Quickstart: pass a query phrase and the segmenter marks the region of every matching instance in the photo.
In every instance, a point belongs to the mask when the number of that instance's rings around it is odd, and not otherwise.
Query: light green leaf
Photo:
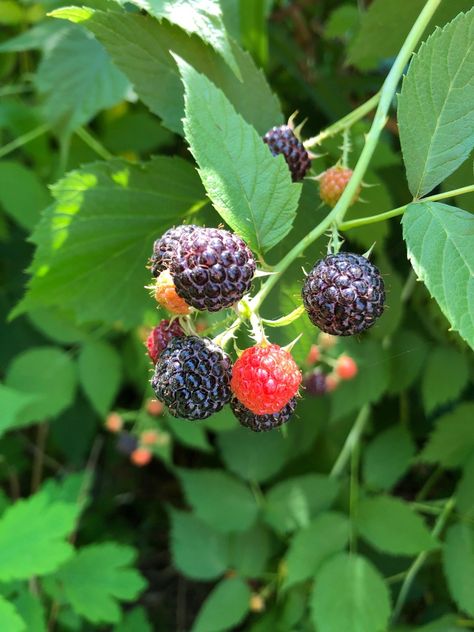
[[[241,623],[248,611],[251,593],[248,586],[241,578],[235,577],[229,579],[225,579],[215,587],[207,598],[199,612],[192,628],[192,632],[223,632],[224,630],[233,629]]]
[[[20,163],[11,161],[3,161],[0,165],[0,204],[5,210],[20,226],[29,231],[34,227],[39,218],[40,211],[48,205],[51,200],[46,187],[35,173]]]
[[[384,552],[395,555],[412,555],[435,548],[438,544],[429,531],[421,517],[416,514],[406,503],[394,497],[386,496],[375,497],[363,499],[358,506],[356,523],[358,532],[374,547]]]
[[[230,470],[239,476],[250,481],[261,482],[269,480],[282,468],[286,461],[287,449],[284,437],[279,432],[253,433],[244,428],[239,427],[235,430],[219,434],[217,440],[223,461]]]
[[[54,46],[46,51],[39,65],[35,79],[39,92],[44,98],[43,111],[46,119],[56,126],[60,126],[64,132],[71,132],[89,121],[101,110],[113,106],[124,98],[129,86],[127,79],[113,64],[103,46],[89,33],[81,27],[71,25],[70,29],[62,31]]]
[[[288,588],[297,583],[313,577],[320,567],[330,556],[343,550],[348,542],[350,530],[349,522],[343,514],[328,512],[320,515],[307,527],[298,531],[291,541],[285,560],[286,572],[283,587]]]
[[[164,18],[180,27],[189,34],[196,34],[207,44],[211,46],[218,54],[222,56],[236,75],[241,78],[239,67],[234,56],[231,45],[226,33],[223,21],[221,8],[218,0],[132,0],[132,4],[139,6],[155,17]]]
[[[410,191],[414,197],[421,197],[430,191],[456,169],[468,156],[474,145],[474,111],[471,104],[474,99],[474,84],[472,80],[474,69],[474,10],[458,16],[441,30],[437,29],[431,37],[424,43],[412,60],[399,97],[398,118],[401,143]],[[440,58],[445,62],[440,64]]]
[[[195,516],[185,512],[173,510],[170,512],[171,522],[171,548],[174,564],[179,571],[189,578],[203,580],[210,580],[222,575],[228,566],[228,560],[227,541],[224,535],[214,530]]]
[[[53,187],[55,202],[45,213],[33,236],[37,248],[32,268],[34,275],[30,281],[28,293],[15,311],[15,315],[40,306],[53,305],[72,310],[80,321],[101,320],[108,323],[120,321],[127,327],[142,323],[144,311],[154,305],[144,288],[149,282],[149,275],[145,266],[151,253],[153,241],[171,226],[181,222],[186,214],[203,203],[204,192],[192,165],[178,158],[157,157],[145,165],[133,164],[120,160],[93,164],[72,172]]]
[[[388,590],[381,576],[368,560],[358,555],[339,554],[324,564],[316,576],[316,581],[311,599],[312,619],[319,632],[381,632],[387,629],[388,621],[390,614],[390,599]]]
[[[456,507],[461,515],[462,519],[474,521],[474,496],[473,492],[474,488],[474,452],[465,465],[462,477],[458,484],[456,491]]]
[[[136,556],[135,550],[129,547],[110,542],[86,546],[79,550],[74,557],[59,569],[55,576],[60,583],[64,592],[64,596],[67,601],[77,613],[92,623],[116,623],[120,621],[122,615],[119,605],[120,601],[134,601],[147,585],[138,571],[130,567]]]
[[[429,414],[439,406],[450,402],[454,400],[459,396],[469,380],[469,364],[465,355],[453,348],[447,347],[436,347],[430,354],[428,358],[422,381],[422,395],[425,412]],[[450,370],[446,370],[448,366]]]
[[[31,403],[35,400],[34,396],[0,384],[0,408],[1,412],[0,421],[0,434],[19,423],[20,426],[25,418],[24,412],[28,407],[31,412]]]
[[[42,575],[56,570],[73,552],[72,546],[66,541],[66,537],[73,531],[77,514],[77,509],[74,505],[61,502],[51,502],[47,495],[41,492],[26,500],[21,500],[16,502],[7,509],[0,519],[0,581],[7,581],[18,579],[27,579],[34,575]]]
[[[263,135],[271,126],[282,124],[283,118],[278,101],[271,91],[263,73],[257,68],[250,55],[239,48],[236,44],[232,44],[232,51],[242,75],[242,82],[231,72],[223,59],[196,37],[189,37],[184,31],[164,21],[160,22],[148,16],[129,13],[106,12],[71,7],[59,9],[53,12],[53,16],[81,23],[92,31],[108,51],[115,63],[131,81],[139,97],[153,112],[161,117],[165,126],[178,133],[183,134],[184,90],[176,63],[170,51],[190,63],[200,72],[204,73],[223,91],[239,113]]]
[[[51,20],[45,20],[35,25],[18,35],[5,41],[0,44],[0,52],[19,52],[38,49],[47,50],[55,46],[57,39],[61,37],[62,31],[67,30],[67,25],[61,24]]]
[[[16,424],[24,424],[33,421],[42,421],[47,418],[56,416],[69,407],[74,400],[77,380],[76,371],[70,355],[55,347],[37,347],[17,355],[8,368],[6,379],[6,384],[10,387],[29,395],[33,398],[33,403],[24,408],[21,414],[17,416]]]
[[[90,342],[82,347],[78,360],[79,376],[82,387],[94,409],[102,416],[106,415],[113,403],[119,389],[121,377],[121,359],[116,350],[109,343],[102,342]]]
[[[301,184],[292,184],[289,170],[283,156],[273,156],[256,131],[239,115],[223,93],[210,81],[181,59],[179,65],[185,88],[185,114],[184,129],[191,151],[199,166],[199,173],[209,196],[219,214],[255,251],[262,253],[272,248],[291,230],[301,190]]]
[[[216,530],[224,532],[244,531],[251,527],[255,520],[258,512],[258,508],[252,493],[245,485],[222,470],[209,470],[205,469],[193,470],[181,470],[177,472],[185,491],[186,498],[195,511],[198,517]]]
[[[271,488],[266,497],[265,510],[265,520],[279,533],[286,533],[309,525],[313,517],[330,507],[335,500],[338,490],[338,485],[336,481],[325,476],[317,474],[309,474],[285,480]]]
[[[474,529],[468,524],[459,524],[452,525],[447,532],[446,539],[443,549],[443,566],[449,589],[452,597],[460,609],[472,617],[474,617],[474,585],[472,579],[474,576]]]
[[[402,477],[408,469],[415,454],[416,448],[414,441],[406,428],[400,425],[395,425],[377,435],[366,448],[363,455],[363,472],[366,485],[373,489],[390,490]]]
[[[409,205],[403,219],[403,235],[407,245],[408,256],[417,275],[425,284],[454,329],[474,348],[474,250],[471,245],[474,234],[474,216],[462,210],[439,203],[426,202]]]
[[[264,526],[257,524],[251,530],[241,533],[237,533],[229,535],[229,567],[235,569],[238,574],[244,577],[253,578],[258,578],[265,572],[271,551],[271,542],[269,534],[267,530]]]
[[[453,411],[440,417],[436,422],[436,426],[420,456],[421,461],[440,464],[447,468],[455,468],[464,465],[474,449],[474,403],[463,403]]]
[[[4,632],[26,632],[27,630],[26,623],[20,616],[16,608],[8,601],[4,597],[0,596],[0,629]],[[36,631],[41,632],[41,628]]]
[[[88,337],[87,328],[82,329],[75,324],[72,314],[59,309],[45,308],[40,307],[29,313],[28,318],[35,328],[39,330],[43,335],[60,344],[69,345],[73,343],[82,342]]]
[[[114,632],[153,632],[152,628],[144,608],[139,606],[128,612],[124,616],[123,620],[114,628]]]

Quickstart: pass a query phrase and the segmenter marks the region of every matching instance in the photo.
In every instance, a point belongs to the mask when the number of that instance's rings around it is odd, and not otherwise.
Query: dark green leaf
[[[116,350],[106,342],[90,342],[82,347],[78,360],[79,376],[84,391],[93,407],[100,415],[105,416],[112,406],[120,385],[121,375],[121,360]]]
[[[374,489],[390,490],[401,478],[409,468],[416,451],[416,446],[410,434],[406,428],[400,425],[391,427],[377,435],[373,441],[368,445],[364,453],[363,468],[364,477],[366,485]]]
[[[47,206],[51,200],[45,185],[41,181],[35,172],[16,162],[3,161],[0,165],[0,203],[8,214],[21,226],[27,230],[32,230],[39,218],[41,210]]]
[[[463,524],[459,523],[450,527],[446,535],[446,539],[443,550],[443,565],[450,593],[452,597],[460,609],[472,617],[474,617],[474,587],[472,579],[474,575],[474,528],[469,524]]]
[[[221,583],[216,586],[207,598],[199,612],[192,628],[192,632],[221,632],[232,628],[233,629],[241,623],[248,611],[250,598],[250,590],[247,584],[241,578],[235,577],[228,579],[224,579]]]
[[[457,399],[466,385],[469,379],[469,364],[465,355],[455,349],[448,347],[437,347],[429,355],[422,381],[422,394],[424,407],[427,415],[438,407]],[[448,371],[445,369],[449,367]]]
[[[474,425],[472,421],[474,417],[474,403],[462,403],[454,411],[444,415],[437,420],[436,426],[420,456],[420,460],[431,463],[439,463],[448,468],[455,468],[464,465],[474,449]]]

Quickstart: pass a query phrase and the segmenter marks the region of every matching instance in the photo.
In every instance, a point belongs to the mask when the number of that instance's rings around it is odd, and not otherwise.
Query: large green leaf
[[[430,191],[456,169],[468,156],[474,145],[474,110],[471,105],[474,99],[474,85],[472,78],[474,67],[474,9],[465,14],[461,14],[441,30],[437,30],[422,46],[412,61],[404,81],[399,99],[398,116],[401,143],[410,191],[414,197],[421,197]]]
[[[21,618],[13,604],[6,600],[4,597],[0,596],[0,629],[4,632],[27,632],[26,622]],[[41,630],[37,631],[41,632]]]
[[[258,69],[249,54],[242,51],[236,44],[232,44],[232,50],[242,76],[242,82],[238,79],[225,62],[216,52],[196,37],[190,36],[179,28],[164,21],[159,22],[151,17],[137,14],[97,11],[72,7],[56,10],[53,16],[81,23],[93,32],[108,51],[115,63],[131,81],[138,95],[151,110],[163,119],[163,124],[173,131],[183,134],[184,92],[177,65],[170,51],[192,64],[199,71],[205,73],[223,92],[248,123],[253,124],[259,133],[264,134],[271,126],[281,124],[283,119],[278,101],[271,91],[262,72]]]
[[[16,314],[44,305],[54,305],[73,310],[80,321],[99,320],[110,323],[120,321],[128,327],[141,323],[144,311],[154,305],[144,288],[149,281],[149,275],[145,267],[151,253],[153,241],[172,225],[181,222],[187,213],[203,204],[204,191],[192,166],[180,158],[158,157],[146,164],[133,164],[120,160],[92,164],[70,173],[52,188],[56,202],[45,213],[33,236],[37,248],[32,267],[33,274],[27,295],[16,309]]]
[[[46,119],[63,130],[70,132],[92,119],[102,109],[113,106],[124,98],[129,86],[127,79],[113,64],[104,47],[86,30],[76,25],[71,25],[70,29],[62,31],[55,41],[55,45],[46,51],[38,69],[35,80],[40,93],[44,98],[43,110]]]
[[[363,470],[365,483],[369,488],[389,490],[396,484],[408,469],[416,451],[416,446],[410,434],[406,428],[400,425],[395,425],[377,435],[374,440],[369,443],[363,454]]]
[[[409,205],[403,219],[403,234],[408,248],[408,256],[417,275],[423,281],[454,329],[474,348],[474,250],[472,246],[474,234],[474,216],[462,210],[435,202],[422,202]]]
[[[430,533],[423,521],[407,504],[396,498],[388,496],[380,496],[362,500],[358,506],[356,523],[358,531],[368,542],[381,551],[396,555],[413,555],[436,547],[437,543]]]
[[[431,463],[438,463],[447,468],[455,468],[464,465],[474,450],[474,403],[465,403],[460,405],[453,411],[440,417],[437,421],[436,426],[420,456],[420,460]]]
[[[447,579],[449,590],[459,609],[474,617],[474,586],[473,582],[474,572],[474,528],[469,524],[463,524],[459,523],[450,527],[446,536],[446,541],[443,550],[443,561],[444,571]]]
[[[460,394],[466,385],[469,379],[469,363],[467,357],[455,349],[448,347],[437,347],[429,355],[422,380],[422,395],[424,407],[427,415],[437,408],[437,407],[455,400]],[[449,371],[446,371],[446,367],[449,367]]]
[[[240,77],[240,70],[233,53],[231,45],[226,33],[223,21],[221,8],[218,0],[132,0],[132,3],[146,10],[152,15],[160,19],[165,18],[170,22],[179,26],[189,34],[196,34],[222,56],[235,73]]]
[[[50,203],[51,199],[45,186],[41,181],[37,174],[20,163],[12,161],[3,161],[0,165],[0,204],[11,217],[21,226],[29,231],[33,228],[39,218],[39,213]]]
[[[254,128],[239,115],[223,93],[208,79],[181,59],[179,65],[185,87],[185,114],[184,129],[191,151],[199,166],[199,172],[207,192],[217,211],[232,228],[246,240],[250,247],[260,253],[267,251],[280,242],[291,229],[301,191],[301,184],[292,184],[289,169],[282,155],[274,157]]]
[[[213,589],[206,599],[199,612],[192,628],[192,632],[223,632],[224,630],[233,629],[240,624],[248,611],[250,600],[250,589],[246,583],[241,579],[237,577],[225,579]]]
[[[255,520],[258,512],[258,508],[253,495],[248,487],[222,470],[198,469],[200,470],[179,470],[178,475],[182,483],[188,501],[194,509],[198,518],[202,520],[218,531],[228,532],[237,531],[244,531],[251,527]]]
[[[390,599],[388,590],[382,578],[369,561],[358,555],[339,554],[325,563],[317,574],[313,593],[311,599],[312,615],[313,621],[319,632],[381,632],[387,629],[390,612]]]
[[[235,569],[240,576],[251,578],[258,578],[265,572],[272,549],[270,536],[268,530],[258,523],[247,532],[231,534],[229,538],[228,558],[229,562],[229,567]]]
[[[98,413],[103,416],[109,411],[117,393],[120,385],[121,375],[121,359],[114,347],[104,342],[91,342],[83,346],[78,359],[79,375],[82,386],[91,404]]]
[[[12,427],[16,425],[17,421],[21,425],[26,420],[24,412],[29,409],[32,413],[32,403],[35,399],[34,395],[22,392],[21,390],[13,389],[0,384],[0,408],[1,412],[0,421],[0,434]],[[31,419],[33,421],[34,415]]]
[[[145,587],[146,583],[138,571],[130,567],[136,556],[134,549],[115,543],[108,542],[100,544],[87,546],[80,549],[74,557],[60,568],[55,577],[60,583],[66,600],[78,614],[93,623],[118,623],[122,616],[118,601],[134,601]]]

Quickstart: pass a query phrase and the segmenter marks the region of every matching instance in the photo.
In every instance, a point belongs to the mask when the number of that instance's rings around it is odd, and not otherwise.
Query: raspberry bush
[[[70,4],[0,2],[0,427],[1,431],[0,630],[7,632],[88,630],[192,632],[449,632],[474,628],[473,270],[474,12],[471,0],[283,1],[193,0]]]

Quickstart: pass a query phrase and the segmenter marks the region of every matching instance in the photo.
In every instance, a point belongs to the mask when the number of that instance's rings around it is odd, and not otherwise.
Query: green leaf
[[[416,333],[410,330],[404,330],[398,332],[393,338],[390,350],[391,354],[390,358],[391,378],[388,390],[391,394],[396,394],[401,393],[408,389],[415,381],[419,375],[425,361],[428,350],[428,346],[426,340]]]
[[[459,621],[459,617],[452,615],[447,615],[428,624],[418,628],[416,628],[416,632],[460,632],[466,629],[462,626],[458,626],[457,623]]]
[[[430,191],[456,169],[468,156],[474,145],[474,111],[471,106],[474,96],[474,86],[471,82],[474,64],[474,10],[458,16],[441,30],[437,29],[431,37],[424,43],[412,60],[399,97],[398,118],[401,145],[405,163],[410,191],[414,197],[421,197]],[[438,63],[440,59],[445,60],[443,64]]]
[[[210,81],[181,59],[179,65],[185,88],[185,114],[184,129],[191,151],[199,166],[199,173],[209,196],[219,214],[257,252],[262,253],[272,248],[291,230],[301,190],[301,184],[292,184],[289,170],[283,156],[273,156],[256,131],[239,115],[223,93]]]
[[[35,596],[25,587],[20,593],[14,602],[15,607],[21,617],[26,625],[26,629],[36,632],[46,632],[46,615],[45,608],[39,597]],[[4,628],[0,614],[0,627],[3,632]]]
[[[412,555],[435,548],[439,545],[427,528],[423,520],[404,502],[394,497],[386,496],[375,497],[363,499],[358,506],[356,522],[358,532],[374,547],[384,552],[395,555]]]
[[[334,501],[338,492],[338,486],[337,482],[325,476],[317,474],[309,474],[285,480],[271,488],[266,497],[265,510],[265,520],[279,533],[286,533],[309,525],[314,516],[330,507]]]
[[[170,512],[171,522],[171,548],[174,564],[178,570],[191,579],[210,580],[219,577],[228,567],[227,541],[224,535],[214,530],[195,516],[185,512],[173,510]]]
[[[472,238],[474,234],[474,217],[465,211],[439,203],[426,202],[409,205],[403,219],[403,233],[407,246],[408,256],[417,275],[425,284],[454,329],[474,348],[474,251],[472,247]]]
[[[409,468],[416,451],[416,446],[411,436],[406,428],[400,425],[395,425],[380,433],[369,444],[363,453],[363,474],[366,485],[373,489],[381,489],[387,491],[395,486]]]
[[[134,601],[145,588],[146,583],[138,571],[129,567],[135,560],[136,554],[133,548],[110,542],[82,547],[72,559],[62,566],[55,575],[56,579],[60,582],[66,601],[70,604],[76,613],[93,623],[118,623],[122,616],[118,601]]]
[[[153,632],[152,628],[144,608],[139,606],[128,612],[124,616],[123,620],[114,628],[114,632]]]
[[[45,185],[41,181],[35,172],[17,162],[9,161],[3,161],[0,165],[0,203],[8,214],[22,227],[29,231],[34,227],[40,217],[40,211],[48,205],[51,200]]]
[[[7,509],[0,519],[0,581],[7,581],[18,579],[27,579],[34,575],[42,575],[56,570],[73,552],[73,548],[65,539],[73,530],[77,514],[77,509],[74,505],[61,502],[51,502],[47,495],[41,492],[26,500],[21,500],[16,502]]]
[[[251,527],[257,517],[258,509],[253,494],[245,485],[222,470],[209,470],[205,469],[193,470],[181,470],[177,472],[185,491],[186,498],[195,511],[198,518],[217,530],[223,532],[244,531]]]
[[[17,416],[16,424],[28,423],[34,420],[38,421],[57,416],[71,405],[74,400],[77,380],[76,371],[70,355],[55,347],[37,347],[17,355],[8,368],[6,379],[6,384],[10,387],[33,397],[33,402],[23,410],[21,414]]]
[[[468,524],[455,524],[449,528],[446,535],[446,540],[443,549],[443,566],[449,589],[452,597],[460,609],[472,617],[474,617],[474,588],[472,579],[474,575],[474,529]]]
[[[462,477],[458,484],[456,491],[456,507],[461,515],[462,519],[474,521],[474,497],[473,493],[474,485],[474,453],[465,464]]]
[[[241,623],[248,612],[251,593],[247,584],[241,578],[236,577],[228,579],[225,579],[213,589],[201,608],[192,628],[192,632],[221,632],[232,628],[233,629]]]
[[[109,412],[119,389],[121,378],[121,359],[116,350],[110,344],[103,342],[91,342],[83,346],[78,359],[79,377],[83,389],[94,409],[102,416]]]
[[[196,34],[207,44],[211,46],[218,54],[222,56],[236,75],[241,78],[239,67],[233,53],[231,45],[226,33],[223,21],[221,8],[218,0],[132,0],[132,3],[142,9],[146,9],[150,14],[159,19],[163,18],[180,27],[189,34]]]
[[[266,528],[257,523],[251,530],[241,533],[231,534],[229,537],[229,546],[228,559],[229,567],[233,568],[240,576],[251,578],[258,578],[265,572],[271,551],[271,543],[269,534]]]
[[[140,99],[156,114],[161,117],[165,126],[178,133],[183,134],[184,90],[176,63],[170,51],[190,63],[200,72],[204,73],[223,91],[239,113],[263,135],[273,125],[281,124],[283,119],[278,101],[271,91],[263,73],[258,69],[249,54],[241,50],[236,44],[232,44],[232,52],[238,64],[243,82],[230,72],[228,66],[214,50],[195,37],[190,37],[182,30],[164,21],[160,23],[151,17],[129,13],[106,12],[71,7],[53,11],[53,16],[81,23],[92,31],[108,51],[115,63],[131,81]]]
[[[324,37],[328,39],[337,38],[345,38],[354,31],[358,23],[359,13],[357,7],[350,4],[343,4],[332,11],[324,26]]]
[[[42,308],[41,307],[29,313],[28,318],[34,326],[37,329],[45,336],[50,339],[61,344],[69,345],[73,343],[82,342],[88,337],[87,329],[82,329],[76,325],[71,314],[60,309]]]
[[[55,45],[57,39],[62,36],[62,31],[68,30],[67,25],[61,24],[51,20],[45,20],[33,26],[19,35],[2,42],[0,45],[0,53],[7,52],[19,52],[38,49],[49,49]]]
[[[55,202],[45,213],[33,236],[37,248],[32,268],[34,275],[29,284],[29,291],[15,311],[15,315],[40,306],[53,305],[72,310],[80,321],[101,320],[108,323],[120,321],[126,328],[142,323],[144,311],[154,305],[144,288],[149,282],[149,275],[145,267],[151,253],[153,241],[172,225],[181,222],[186,214],[203,203],[204,192],[192,165],[178,158],[157,157],[145,165],[133,164],[120,160],[93,164],[72,172],[53,187]]]
[[[469,380],[469,364],[466,357],[461,353],[455,349],[448,347],[436,347],[429,355],[422,381],[422,395],[425,412],[429,414],[437,408],[458,398]],[[445,369],[449,367],[448,371]]]
[[[0,596],[0,629],[4,632],[25,632],[27,629],[25,621],[20,616],[16,608],[8,601],[4,597]],[[41,632],[41,628],[37,628],[37,632]],[[33,628],[27,628],[31,630]]]
[[[284,439],[281,434],[276,432],[262,433],[253,433],[244,428],[239,427],[235,430],[219,434],[217,441],[223,461],[230,470],[239,476],[249,481],[262,482],[269,480],[282,468],[286,461],[287,455],[287,447]]]
[[[46,51],[39,65],[35,79],[38,90],[44,99],[43,110],[46,119],[53,125],[61,127],[64,132],[71,132],[89,121],[101,110],[113,106],[124,98],[129,86],[127,79],[113,64],[104,47],[89,33],[81,27],[71,25],[70,29],[64,30],[56,40],[55,45]]]
[[[13,427],[20,421],[19,425],[22,425],[22,422],[25,418],[24,412],[29,407],[31,411],[31,403],[35,400],[34,396],[19,391],[0,384],[0,409],[2,413],[0,417],[0,434]]]
[[[204,427],[200,425],[184,423],[181,419],[177,419],[167,415],[166,422],[168,427],[179,442],[189,447],[206,452],[212,452],[213,449],[209,441]]]
[[[447,468],[455,468],[464,465],[474,449],[474,425],[472,421],[474,417],[474,403],[463,403],[453,411],[440,417],[436,422],[436,426],[420,456],[420,460],[429,463],[438,463]]]
[[[316,581],[311,599],[312,619],[319,632],[339,632],[343,631],[358,632],[380,632],[387,629],[388,621],[390,614],[390,599],[388,590],[381,576],[368,560],[358,555],[339,554],[324,564],[316,576]]]
[[[321,566],[330,556],[343,550],[348,542],[350,530],[349,522],[343,514],[328,512],[320,515],[305,528],[298,531],[291,541],[285,560],[286,572],[283,587],[288,588],[299,582],[304,581],[314,576]]]

